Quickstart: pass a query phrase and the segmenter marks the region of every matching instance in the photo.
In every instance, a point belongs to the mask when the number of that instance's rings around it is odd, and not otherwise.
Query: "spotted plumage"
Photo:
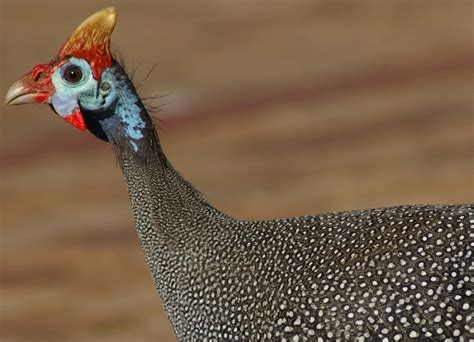
[[[472,206],[406,206],[324,214],[272,221],[243,221],[232,218],[209,205],[172,167],[158,147],[155,157],[157,162],[149,164],[131,153],[118,150],[118,157],[128,185],[138,234],[147,262],[179,340],[247,341],[252,340],[311,341],[319,337],[332,340],[366,339],[391,341],[427,338],[434,340],[465,339],[474,338],[473,306],[474,258],[474,211]]]
[[[117,10],[108,8],[93,15],[81,24],[51,63],[38,66],[12,86],[7,95],[7,103],[48,102],[63,119],[81,129],[88,129],[97,137],[113,144],[116,155],[127,184],[138,236],[149,268],[174,330],[180,341],[402,341],[474,341],[474,336],[474,257],[474,205],[432,205],[404,206],[324,214],[269,221],[244,221],[233,218],[212,207],[171,165],[161,148],[154,126],[133,85],[119,64],[113,60],[108,50],[109,36],[115,24]]]

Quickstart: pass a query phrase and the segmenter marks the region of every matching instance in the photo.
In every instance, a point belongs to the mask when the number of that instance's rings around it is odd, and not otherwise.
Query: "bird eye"
[[[83,75],[81,70],[78,66],[74,65],[71,65],[64,70],[62,74],[62,78],[67,82],[71,84],[76,84],[82,80]]]

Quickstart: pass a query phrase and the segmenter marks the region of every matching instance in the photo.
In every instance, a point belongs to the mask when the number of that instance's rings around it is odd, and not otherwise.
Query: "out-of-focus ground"
[[[157,116],[165,122],[158,123],[161,140],[172,163],[216,206],[239,218],[260,219],[410,203],[452,203],[473,202],[473,66],[473,1],[372,1],[368,2],[330,1],[188,1],[114,1],[119,10],[119,22],[113,37],[114,46],[124,55],[130,70],[140,65],[135,78],[139,83],[153,65],[157,66],[140,88],[142,96],[173,93],[152,103],[172,102]],[[136,238],[124,183],[109,146],[57,119],[47,106],[1,107],[1,312],[0,339],[4,341],[169,341],[175,340],[147,270]],[[0,88],[1,97],[13,81],[36,64],[48,61],[79,22],[95,11],[112,3],[101,1],[40,1],[4,1],[0,2],[1,63]]]

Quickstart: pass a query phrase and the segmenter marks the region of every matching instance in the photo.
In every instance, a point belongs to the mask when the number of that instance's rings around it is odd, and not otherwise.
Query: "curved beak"
[[[15,82],[9,89],[5,97],[5,105],[16,105],[34,103],[47,103],[54,89],[49,78],[38,74],[38,72],[33,72],[25,75]],[[43,77],[42,79],[38,79],[39,76]]]
[[[51,74],[58,65],[61,65],[57,63],[55,64],[50,63],[51,64],[42,64],[35,66],[31,72],[26,74],[14,83],[7,92],[5,99],[5,105],[15,105],[35,103],[48,103],[55,90],[51,80]],[[63,120],[82,130],[86,130],[87,128],[84,120],[80,111],[78,110],[66,115],[59,115]]]
[[[15,105],[35,103],[42,103],[46,102],[49,97],[49,94],[41,92],[37,92],[25,86],[23,80],[18,80],[11,86],[7,92],[5,99],[5,105]]]

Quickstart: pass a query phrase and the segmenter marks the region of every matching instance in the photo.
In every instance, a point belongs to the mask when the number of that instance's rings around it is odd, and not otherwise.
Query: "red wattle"
[[[39,103],[45,103],[49,100],[47,99],[51,96],[47,93],[37,93],[39,94],[35,95],[35,100]]]
[[[63,120],[71,124],[77,128],[83,131],[85,131],[87,127],[86,126],[84,119],[80,111],[78,110],[77,110],[70,115],[63,118]]]

